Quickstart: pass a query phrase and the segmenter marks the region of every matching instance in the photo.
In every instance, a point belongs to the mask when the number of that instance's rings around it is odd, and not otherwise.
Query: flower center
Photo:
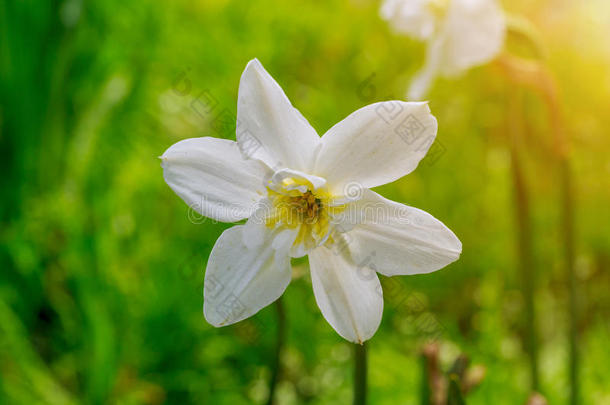
[[[267,187],[269,200],[271,204],[271,211],[265,220],[265,225],[271,228],[284,227],[297,230],[297,235],[294,243],[295,247],[299,246],[308,251],[326,242],[329,238],[331,227],[331,213],[342,208],[331,206],[332,197],[326,187],[325,179],[286,169],[275,174]]]

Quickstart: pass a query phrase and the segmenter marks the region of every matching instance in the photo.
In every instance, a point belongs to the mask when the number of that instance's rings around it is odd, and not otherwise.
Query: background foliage
[[[409,80],[423,61],[424,45],[392,33],[378,16],[378,3],[363,0],[290,2],[256,1],[159,1],[1,0],[0,9],[0,404],[31,404],[115,403],[120,404],[199,403],[224,404],[265,403],[277,325],[273,306],[239,325],[216,329],[205,323],[201,312],[204,269],[211,247],[226,225],[188,215],[187,207],[164,183],[158,158],[169,145],[187,137],[218,136],[234,139],[234,117],[239,77],[248,60],[257,56],[320,134],[352,111],[374,101],[402,97]],[[432,333],[440,343],[442,364],[446,369],[461,352],[486,370],[485,378],[466,399],[473,404],[523,404],[529,395],[522,286],[518,271],[514,197],[507,132],[510,122],[506,101],[512,85],[493,65],[474,69],[458,79],[437,82],[429,103],[440,124],[436,151],[413,174],[379,189],[386,197],[427,210],[448,225],[463,240],[462,260],[434,274],[386,279],[385,314],[379,331],[370,344],[370,402],[376,404],[419,403],[421,381],[420,346]],[[583,403],[610,404],[609,334],[610,196],[608,146],[610,75],[610,7],[606,1],[519,1],[504,4],[510,12],[522,14],[536,25],[547,48],[546,61],[558,78],[572,151],[576,207],[576,260]],[[565,403],[568,395],[567,290],[562,260],[557,174],[550,152],[546,109],[537,96],[524,90],[526,181],[531,200],[536,305],[540,350],[540,390],[552,404]],[[288,335],[282,359],[284,370],[278,389],[279,403],[348,404],[351,394],[351,347],[326,324],[315,304],[305,261],[296,261],[295,278],[284,297]]]

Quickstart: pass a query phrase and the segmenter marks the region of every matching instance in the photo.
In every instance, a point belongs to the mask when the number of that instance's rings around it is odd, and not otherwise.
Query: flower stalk
[[[281,355],[285,343],[286,329],[286,316],[281,297],[274,304],[277,314],[277,335],[272,367],[272,372],[269,384],[269,394],[267,402],[267,405],[273,405],[276,403],[275,398],[275,394],[276,388],[281,376]]]
[[[556,159],[558,175],[561,189],[559,197],[561,204],[561,233],[563,237],[561,243],[564,254],[564,269],[568,286],[569,342],[569,354],[570,405],[576,405],[580,403],[578,334],[578,307],[576,281],[574,265],[574,234],[574,203],[573,198],[575,191],[571,173],[569,157],[569,148],[563,118],[561,111],[558,86],[551,73],[540,61],[532,61],[510,55],[503,55],[497,61],[498,65],[513,83],[530,88],[537,92],[547,107],[553,140],[552,152]]]
[[[353,402],[354,405],[362,405],[366,404],[367,388],[367,346],[365,342],[361,344],[354,344],[354,382],[353,389],[354,393]]]
[[[531,387],[531,391],[537,391],[539,383],[538,360],[538,352],[534,295],[536,283],[535,279],[536,271],[532,253],[530,199],[523,171],[521,146],[523,129],[522,100],[523,95],[520,89],[512,90],[509,100],[508,113],[509,119],[508,127],[510,142],[511,164],[516,212],[515,216],[517,227],[517,241],[519,256],[519,265],[523,287],[526,317],[525,321],[526,349],[529,358]]]

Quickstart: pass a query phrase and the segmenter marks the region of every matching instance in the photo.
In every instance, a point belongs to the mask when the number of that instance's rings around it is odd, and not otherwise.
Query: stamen
[[[268,195],[273,205],[273,210],[266,220],[266,225],[270,227],[284,226],[292,229],[299,227],[298,234],[294,245],[304,244],[306,248],[312,249],[325,240],[329,231],[329,217],[325,203],[330,197],[328,193],[323,190],[312,190],[311,184],[304,184],[298,179],[284,178],[281,183],[281,188],[273,190],[268,187]],[[293,188],[295,184],[299,188]],[[302,192],[298,189],[307,191]]]

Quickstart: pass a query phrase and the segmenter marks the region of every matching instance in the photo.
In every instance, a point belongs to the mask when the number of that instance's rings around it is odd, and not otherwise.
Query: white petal
[[[446,17],[440,25],[435,35],[429,38],[426,54],[426,61],[423,68],[416,74],[412,81],[407,94],[408,100],[421,100],[425,98],[429,88],[438,74],[448,77],[453,77],[472,67],[489,62],[502,50],[506,28],[505,17],[501,9],[494,0],[452,0],[449,5]]]
[[[309,190],[314,191],[325,186],[326,180],[320,177],[301,172],[296,170],[288,169],[282,169],[274,173],[269,183],[269,187],[273,190],[277,192],[296,190],[299,190],[302,194]],[[283,181],[287,179],[299,180],[291,185],[285,185]]]
[[[291,268],[288,253],[296,235],[289,232],[265,232],[263,236],[263,242],[258,249],[249,249],[243,242],[243,226],[235,226],[225,231],[217,241],[212,250],[206,269],[204,291],[204,316],[209,323],[217,327],[234,323],[251,316],[280,297],[288,285],[291,279]]]
[[[443,47],[444,51],[441,65],[441,73],[446,76],[452,76],[472,67],[486,63],[493,59],[503,48],[506,26],[504,13],[495,0],[451,0],[448,12],[441,35],[444,42]]]
[[[304,256],[308,254],[310,250],[306,247],[304,243],[298,243],[294,245],[293,245],[290,252],[290,256],[294,258],[299,258]]]
[[[263,67],[257,59],[253,59],[247,65],[241,77],[239,91],[237,113],[237,139],[245,155],[261,160],[276,170],[288,167],[307,172],[311,172],[315,150],[321,140],[316,132],[298,110],[294,108],[281,88]]]
[[[317,156],[315,174],[326,179],[331,190],[336,194],[346,194],[355,186],[359,186],[363,189],[377,186],[391,182],[413,171],[424,156],[435,138],[437,131],[437,122],[426,103],[420,102],[386,101],[369,105],[356,111],[334,126],[322,138],[322,148]]]
[[[457,260],[461,254],[462,244],[452,231],[431,215],[419,209],[394,202],[384,198],[377,193],[367,190],[363,199],[354,204],[356,210],[360,211],[359,218],[360,223],[346,234],[349,249],[355,261],[361,263],[367,260],[371,268],[387,276],[427,273],[437,270]]]
[[[263,180],[267,175],[269,169],[256,160],[247,160],[242,157],[236,142],[229,140],[207,137],[183,140],[171,146],[161,157],[165,181],[190,207],[202,215],[223,222],[234,222],[249,217],[253,211],[256,203],[265,191],[265,186]]]
[[[430,6],[430,0],[386,0],[383,4],[380,10],[381,17],[388,22],[395,31],[420,39],[427,39],[433,34],[436,24],[436,16],[434,15]]]
[[[322,313],[331,326],[344,338],[355,343],[361,343],[372,337],[378,328],[381,321],[383,310],[383,298],[380,282],[375,272],[365,267],[359,268],[349,257],[346,250],[334,251],[321,246],[312,251],[309,255],[309,259],[313,288],[316,301]]]

